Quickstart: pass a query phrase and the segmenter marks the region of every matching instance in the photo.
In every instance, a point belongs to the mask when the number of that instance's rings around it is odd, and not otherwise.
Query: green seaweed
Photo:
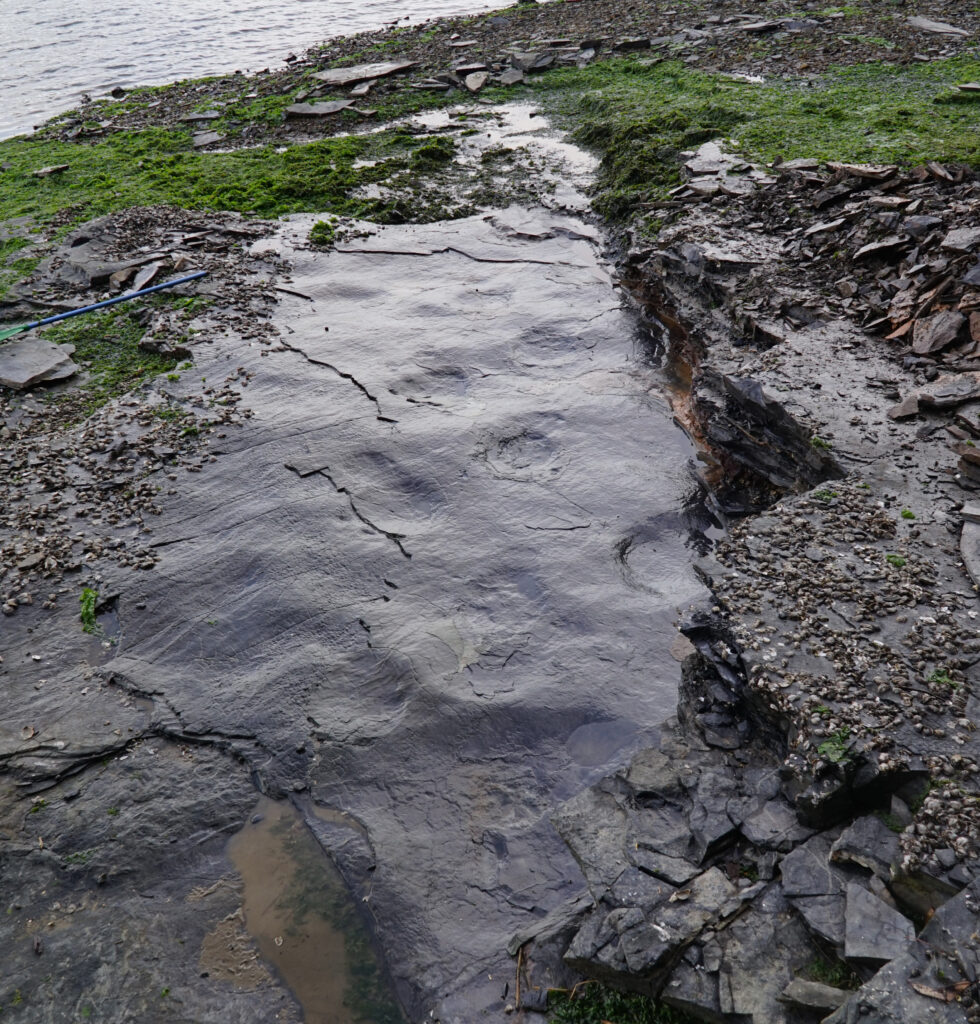
[[[848,743],[850,736],[850,729],[843,727],[818,746],[817,751],[820,756],[833,764],[844,764],[851,758]]]
[[[70,420],[82,420],[114,397],[127,393],[143,381],[173,369],[178,361],[176,357],[147,352],[138,347],[146,331],[133,316],[134,309],[113,308],[64,321],[44,330],[43,337],[58,344],[72,344],[75,348],[72,358],[87,370],[88,376],[78,387],[68,391],[46,395],[44,400]]]
[[[943,102],[956,82],[980,79],[980,61],[972,57],[959,57],[908,66],[874,63],[834,68],[812,78],[754,83],[691,68],[677,61],[654,62],[646,56],[604,61],[582,69],[559,69],[533,81],[534,92],[571,128],[578,141],[597,150],[601,157],[597,197],[600,212],[618,219],[634,213],[640,203],[664,198],[668,189],[680,181],[678,154],[710,138],[724,139],[731,149],[759,162],[804,157],[822,160],[889,162],[913,165],[936,159],[980,166],[980,143],[975,106]]]
[[[95,634],[98,630],[96,619],[96,610],[98,598],[98,593],[94,588],[84,587],[80,596],[80,615],[83,631],[89,634]]]

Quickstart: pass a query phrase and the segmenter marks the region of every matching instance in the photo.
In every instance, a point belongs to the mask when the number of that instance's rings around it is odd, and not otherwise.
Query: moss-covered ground
[[[179,357],[145,351],[138,346],[145,335],[146,307],[165,307],[177,310],[181,321],[190,321],[207,300],[161,295],[146,300],[69,319],[42,329],[42,337],[57,344],[72,344],[75,350],[72,358],[86,373],[77,387],[35,392],[48,408],[59,424],[66,426],[84,419],[111,399],[130,392],[144,382],[166,372],[177,379]],[[43,429],[44,423],[38,420],[38,428]]]
[[[225,152],[194,152],[189,131],[180,129],[147,129],[139,132],[121,133],[90,144],[31,138],[0,141],[0,160],[7,165],[0,194],[0,222],[30,213],[40,224],[54,221],[63,226],[136,205],[168,204],[191,209],[239,211],[269,218],[292,212],[321,210],[357,216],[383,215],[370,201],[354,198],[353,193],[363,185],[385,180],[410,166],[412,152],[420,143],[412,136],[396,130],[379,134],[334,137],[280,148],[269,146]],[[67,163],[68,170],[38,178],[35,169]],[[19,244],[12,238],[5,244],[10,248]]]
[[[710,138],[725,138],[749,157],[769,161],[779,157],[915,163],[934,160],[980,164],[980,100],[954,90],[955,83],[980,79],[980,60],[965,57],[906,67],[872,63],[834,69],[817,78],[754,84],[695,69],[681,63],[640,57],[609,60],[581,69],[556,70],[534,80],[532,95],[557,114],[579,141],[602,154],[598,209],[609,217],[625,218],[642,203],[661,197],[679,181],[678,153]],[[300,211],[320,211],[375,220],[431,219],[441,213],[444,203],[427,211],[422,198],[426,183],[453,157],[447,141],[420,140],[401,130],[335,136],[279,147],[269,145],[226,152],[195,152],[189,128],[150,128],[114,134],[94,142],[76,142],[41,136],[0,141],[0,161],[6,168],[0,193],[0,223],[29,215],[36,223],[65,225],[131,206],[163,203],[198,209],[227,209],[268,217]],[[31,256],[17,256],[32,236],[27,232],[0,242],[0,288],[32,270]],[[414,183],[413,211],[403,202],[363,198],[361,186],[399,179],[404,186]],[[446,98],[401,89],[413,109],[445,103]],[[63,164],[68,170],[35,178],[36,169]],[[498,88],[486,97],[499,100],[514,95]],[[256,116],[234,106],[225,115]]]
[[[606,215],[621,220],[637,210],[639,204],[661,198],[680,181],[679,153],[710,139],[730,140],[730,147],[753,159],[767,161],[804,157],[826,160],[917,164],[932,160],[980,166],[980,98],[954,90],[957,83],[980,79],[980,59],[963,57],[904,67],[878,63],[836,68],[817,78],[753,83],[698,70],[675,61],[655,62],[641,57],[603,62],[583,69],[558,70],[535,81],[535,93],[555,112],[579,142],[598,151],[602,158],[597,207]]]
[[[549,1020],[554,1024],[695,1024],[694,1019],[685,1014],[638,994],[621,992],[607,988],[595,982],[585,982],[572,992],[552,991],[549,998]]]

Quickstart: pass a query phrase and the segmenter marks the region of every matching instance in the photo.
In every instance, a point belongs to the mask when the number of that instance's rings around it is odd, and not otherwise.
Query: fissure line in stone
[[[373,531],[386,538],[396,545],[403,556],[407,559],[411,559],[412,555],[405,547],[402,542],[406,535],[388,531],[374,523],[359,510],[350,491],[345,487],[338,485],[329,472],[327,467],[318,470],[318,473],[327,479],[338,493],[345,496],[353,513],[357,519]]]
[[[434,249],[428,252],[417,252],[375,249],[345,249],[336,251],[345,254],[372,255],[380,255],[402,257],[427,257],[449,253],[453,253],[478,263],[513,265],[520,264],[546,266],[567,267],[582,269],[581,264],[550,260],[539,260],[524,258],[508,259],[476,256],[452,245],[439,249]]]
[[[285,348],[300,355],[311,364],[324,367],[343,379],[353,384],[369,401],[373,403],[377,411],[379,420],[394,423],[398,421],[383,415],[379,401],[368,389],[365,385],[352,374],[343,371],[330,362],[312,357],[301,348],[282,339],[280,343]]]

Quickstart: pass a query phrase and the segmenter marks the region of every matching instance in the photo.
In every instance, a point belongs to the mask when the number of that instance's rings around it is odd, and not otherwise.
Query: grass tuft
[[[552,990],[549,994],[549,1021],[553,1024],[694,1024],[694,1019],[688,1015],[636,993],[626,993],[608,988],[596,982],[585,982],[570,992]]]

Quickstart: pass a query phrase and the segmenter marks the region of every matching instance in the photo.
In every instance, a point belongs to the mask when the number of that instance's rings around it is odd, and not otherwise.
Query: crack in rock
[[[291,344],[282,338],[279,343],[286,349],[300,355],[311,364],[324,367],[343,379],[353,384],[375,407],[378,420],[385,422],[396,423],[397,420],[384,416],[378,399],[369,391],[367,387],[352,374],[343,371],[333,364],[327,361],[318,359],[309,355],[301,348]]]
[[[587,529],[591,528],[591,521],[590,523],[567,526],[532,526],[527,524],[523,524],[525,528],[532,531],[549,532],[570,532]]]
[[[106,685],[117,687],[129,696],[148,701],[155,706],[161,705],[172,715],[172,723],[162,720],[152,721],[138,738],[155,737],[212,747],[223,752],[231,752],[242,761],[247,761],[242,751],[231,746],[234,741],[248,741],[264,754],[273,756],[274,752],[259,740],[255,733],[243,732],[228,732],[218,729],[195,731],[188,728],[181,713],[162,691],[143,689],[123,675],[113,672],[106,677]]]
[[[356,518],[374,532],[386,538],[394,544],[405,558],[410,560],[413,556],[405,547],[402,542],[407,535],[386,530],[373,522],[359,510],[349,489],[338,484],[329,473],[329,467],[324,467],[314,471],[329,481],[337,493],[346,497],[352,512]],[[308,474],[302,474],[292,466],[288,465],[286,467],[301,477]]]
[[[426,257],[450,253],[454,253],[472,261],[480,263],[511,265],[517,264],[528,265],[571,267],[581,269],[581,264],[571,263],[564,261],[540,260],[521,258],[510,259],[475,256],[455,246],[447,246],[442,248],[421,252],[375,249],[337,249],[337,253],[348,254],[371,255],[381,255],[403,257]]]

